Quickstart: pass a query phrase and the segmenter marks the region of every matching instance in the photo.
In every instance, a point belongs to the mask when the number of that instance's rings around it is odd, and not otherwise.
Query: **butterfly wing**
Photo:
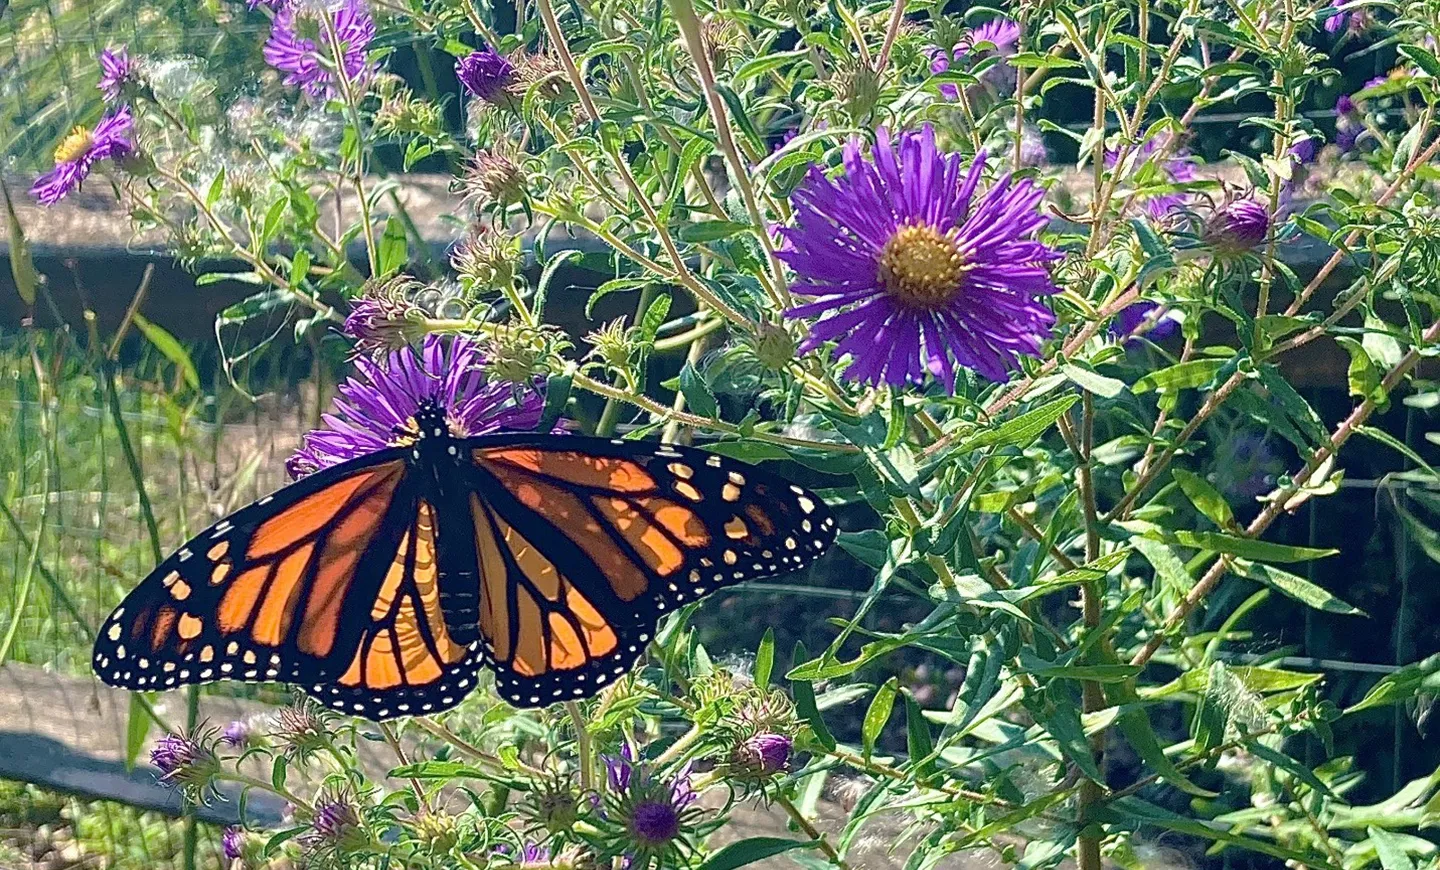
[[[481,655],[477,644],[463,645],[450,638],[443,610],[436,511],[410,473],[403,450],[387,450],[316,473],[224,519],[195,537],[141,582],[102,625],[93,653],[93,668],[105,683],[133,690],[159,690],[223,679],[293,682],[335,708],[379,719],[452,707],[472,686]]]
[[[662,614],[722,587],[807,567],[833,542],[837,529],[832,515],[815,495],[758,468],[697,449],[565,435],[481,437],[465,441],[473,466],[470,509],[481,576],[480,635],[501,694],[517,706],[536,706],[590,695],[634,665]]]

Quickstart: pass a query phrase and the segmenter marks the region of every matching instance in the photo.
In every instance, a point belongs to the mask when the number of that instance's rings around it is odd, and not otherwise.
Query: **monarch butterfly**
[[[321,470],[215,524],[161,563],[102,624],[93,653],[93,669],[107,685],[151,691],[220,680],[293,682],[331,707],[376,720],[434,713],[453,707],[475,688],[480,666],[492,669],[500,695],[517,706],[530,707],[591,696],[634,665],[662,615],[723,586],[806,567],[837,537],[834,517],[814,494],[746,464],[695,449],[569,435],[519,434],[455,437],[438,405],[428,403],[416,414],[413,441]]]

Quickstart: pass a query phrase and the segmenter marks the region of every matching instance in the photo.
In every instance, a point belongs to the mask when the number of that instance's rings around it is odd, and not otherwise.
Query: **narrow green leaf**
[[[835,739],[827,727],[817,706],[813,685],[810,680],[798,679],[791,676],[791,685],[797,713],[806,721],[817,742],[826,748],[833,750],[837,744]],[[792,661],[799,663],[809,661],[808,651],[803,643],[797,641],[794,651]]]
[[[714,854],[701,865],[699,870],[732,870],[752,864],[792,850],[817,848],[817,844],[812,841],[803,841],[784,838],[759,836],[745,839],[729,844]]]
[[[538,320],[543,320],[543,315],[554,278],[561,267],[569,261],[583,256],[583,252],[576,249],[568,249],[559,252],[548,259],[536,285],[533,308],[534,317]]]
[[[1298,761],[1273,748],[1266,745],[1261,740],[1252,740],[1247,743],[1248,749],[1257,757],[1285,771],[1303,782],[1311,788],[1330,797],[1334,797],[1333,791],[1310,770]]]
[[[640,321],[637,333],[637,342],[642,346],[652,344],[659,327],[666,321],[672,302],[671,296],[667,293],[659,293],[651,302]]]
[[[1369,826],[1367,832],[1383,870],[1415,870],[1415,866],[1405,846],[1405,839],[1400,835],[1375,826]]]
[[[709,418],[719,418],[719,411],[717,401],[704,379],[688,359],[679,373],[679,389],[693,413]]]
[[[1191,734],[1195,741],[1197,751],[1202,753],[1222,744],[1225,737],[1229,719],[1218,692],[1212,688],[1222,683],[1225,678],[1225,664],[1216,660],[1209,669],[1209,682],[1200,696],[1191,725]]]
[[[1172,474],[1182,490],[1200,512],[1222,529],[1229,529],[1235,527],[1235,519],[1231,508],[1221,493],[1205,479],[1194,473],[1180,468],[1174,468]]]
[[[1055,665],[1036,668],[1032,671],[1033,675],[1049,678],[1100,682],[1105,683],[1120,683],[1135,676],[1142,671],[1143,667],[1126,664],[1097,664],[1095,665]]]
[[[751,224],[725,220],[711,220],[701,222],[686,224],[681,227],[677,234],[680,240],[689,243],[703,243],[721,240],[751,230]]]
[[[1112,398],[1124,392],[1126,386],[1124,381],[1102,375],[1092,370],[1073,363],[1065,363],[1060,366],[1061,371],[1073,382],[1090,392],[1105,398]]]
[[[1200,532],[1185,530],[1176,530],[1165,535],[1180,545],[1257,561],[1295,562],[1312,560],[1335,555],[1339,550],[1327,548],[1314,548],[1279,544],[1215,532]]]
[[[402,222],[396,216],[388,217],[382,236],[377,243],[376,261],[379,274],[377,277],[384,277],[399,271],[407,264],[409,258],[408,247],[408,237]]]
[[[862,724],[862,744],[864,755],[868,758],[873,752],[875,743],[891,715],[898,690],[898,679],[891,676],[878,690],[864,717]]]
[[[1164,752],[1163,746],[1156,735],[1143,707],[1133,704],[1127,704],[1120,710],[1116,723],[1128,741],[1148,766],[1164,780],[1187,794],[1198,797],[1216,797],[1215,793],[1203,789],[1189,781],[1175,766]]]
[[[152,720],[150,712],[147,708],[147,698],[153,697],[153,693],[134,693],[129,696],[125,750],[125,768],[132,771],[146,741]]]
[[[1353,606],[1319,586],[1304,578],[1273,566],[1253,563],[1243,560],[1237,560],[1234,565],[1237,572],[1246,578],[1260,582],[1293,599],[1317,610],[1346,615],[1366,615],[1363,611]]]
[[[985,430],[967,439],[959,447],[957,451],[963,453],[984,447],[997,446],[1027,446],[1051,427],[1080,398],[1072,394],[1055,400],[1040,407],[1019,415],[994,428]]]
[[[1368,692],[1362,700],[1344,711],[1347,715],[1408,700],[1423,692],[1440,692],[1440,653],[1415,663],[1404,667],[1394,673],[1387,675]]]
[[[1413,449],[1387,432],[1372,426],[1362,425],[1355,430],[1359,433],[1388,446],[1400,453],[1421,467],[1433,477],[1440,481],[1440,473],[1435,469]]]
[[[755,685],[761,687],[768,686],[773,671],[775,647],[775,639],[773,627],[768,626],[757,650],[753,673]]]
[[[929,758],[934,752],[934,742],[927,722],[920,706],[907,691],[903,696],[906,717],[907,743],[907,754],[911,762],[917,765],[922,775],[928,774],[933,767],[933,761]]]
[[[40,279],[35,267],[30,247],[11,200],[8,186],[0,179],[0,191],[3,195],[6,207],[9,248],[9,257],[12,276],[19,296],[26,306],[32,306],[36,299],[36,292]]]
[[[1130,388],[1133,393],[1140,394],[1150,391],[1168,392],[1201,387],[1211,382],[1224,364],[1225,360],[1213,359],[1202,359],[1184,362],[1146,375],[1137,380]]]
[[[198,372],[189,354],[181,343],[169,332],[136,312],[133,316],[133,320],[137,327],[151,344],[180,369],[183,378],[190,389],[198,389],[200,384]]]

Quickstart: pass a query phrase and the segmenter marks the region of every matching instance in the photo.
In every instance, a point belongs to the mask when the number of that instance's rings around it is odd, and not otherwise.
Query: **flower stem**
[[[582,791],[589,791],[592,787],[593,781],[592,746],[586,720],[578,704],[573,701],[566,701],[564,705],[576,732],[576,750],[580,776],[580,783]]]
[[[338,35],[333,14],[327,13],[321,17],[326,34],[332,48],[335,73],[341,84],[341,91],[356,137],[356,150],[352,182],[356,192],[366,246],[370,277],[379,278],[378,253],[370,205],[364,182],[365,162],[364,134],[357,97],[345,63],[344,46]]]
[[[848,865],[835,849],[804,815],[800,811],[786,795],[780,793],[775,796],[775,802],[779,803],[799,829],[813,840],[834,866],[848,870]]]

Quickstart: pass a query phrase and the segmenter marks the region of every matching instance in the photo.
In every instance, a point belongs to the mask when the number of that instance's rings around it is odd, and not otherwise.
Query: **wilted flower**
[[[1269,229],[1270,216],[1265,206],[1253,197],[1236,198],[1213,211],[1204,228],[1203,239],[1220,253],[1243,253],[1262,243],[1266,239]]]
[[[579,794],[564,780],[557,775],[548,778],[533,787],[524,804],[525,814],[533,824],[531,829],[541,829],[553,834],[571,829],[579,818],[581,806]]]
[[[418,321],[425,313],[414,305],[414,294],[422,285],[408,275],[401,274],[382,281],[368,280],[342,327],[343,331],[356,341],[355,350],[357,354],[375,354],[391,352],[405,347],[423,335],[423,325]]]
[[[244,720],[232,720],[221,730],[220,740],[227,745],[235,748],[244,749],[249,747],[255,738],[254,731],[249,722]]]
[[[460,438],[510,429],[526,430],[536,426],[544,400],[534,391],[519,395],[511,385],[490,380],[484,367],[484,360],[476,342],[464,336],[444,337],[432,333],[425,336],[420,352],[410,347],[394,351],[380,361],[357,359],[354,364],[360,373],[339,386],[333,412],[323,416],[324,427],[307,433],[300,448],[286,463],[293,478],[388,447],[411,443],[415,436],[413,415],[431,401],[444,411],[451,433]]]
[[[482,205],[492,203],[503,207],[519,202],[526,196],[527,180],[519,161],[520,153],[512,146],[501,144],[486,150],[477,151],[468,163],[461,182],[468,196],[479,200]]]
[[[412,90],[403,86],[397,86],[382,95],[380,105],[375,113],[375,128],[378,133],[388,136],[409,135],[438,136],[442,133],[444,124],[442,112],[436,104],[424,99],[416,98]]]
[[[272,719],[272,732],[275,737],[295,751],[297,755],[302,757],[323,749],[329,744],[327,712],[308,698],[298,696],[294,703],[277,711]]]
[[[202,798],[220,769],[218,760],[207,744],[208,740],[203,734],[195,733],[190,735],[165,734],[157,740],[150,754],[151,763],[161,771],[163,782],[178,786],[191,797]]]
[[[932,126],[901,135],[895,140],[881,129],[870,161],[864,160],[859,142],[850,140],[844,150],[845,176],[832,182],[815,166],[794,195],[796,225],[783,231],[792,248],[778,254],[798,275],[792,290],[818,300],[786,311],[788,317],[826,316],[814,325],[800,352],[838,339],[835,355],[852,357],[844,376],[856,382],[896,385],[922,381],[927,371],[953,390],[957,363],[993,380],[1004,380],[1020,354],[1037,354],[1056,318],[1039,298],[1057,292],[1045,265],[1063,256],[1033,238],[1048,222],[1038,209],[1045,191],[1027,180],[1013,181],[1007,174],[983,193],[977,192],[986,155],[978,154],[964,173],[961,155],[938,152]]]
[[[323,26],[317,36],[326,43],[322,52],[315,40],[301,36],[297,28],[296,9],[288,5],[282,6],[273,18],[271,32],[263,51],[266,62],[285,74],[284,83],[299,88],[312,97],[327,98],[337,95],[339,82],[332,69],[337,66],[342,69],[346,80],[353,82],[360,80],[368,73],[367,50],[376,33],[375,24],[362,0],[345,0],[328,23],[339,46],[330,45],[331,33]],[[329,11],[321,11],[321,15],[330,16]]]
[[[37,179],[29,191],[41,205],[53,205],[81,186],[95,164],[105,160],[122,160],[133,153],[134,145],[130,137],[133,125],[129,107],[125,106],[103,119],[91,130],[83,126],[76,126],[55,149],[55,167]]]
[[[879,101],[881,84],[879,74],[865,63],[855,61],[838,68],[831,82],[838,100],[849,117],[857,122],[867,117]]]
[[[501,105],[509,102],[510,90],[514,83],[516,71],[514,64],[487,45],[483,50],[474,52],[457,61],[455,69],[458,80],[470,94],[495,105]]]
[[[1179,327],[1179,323],[1164,312],[1158,304],[1150,301],[1140,301],[1129,305],[1116,314],[1110,328],[1111,335],[1122,341],[1132,340],[1143,327],[1149,327],[1144,335],[1153,341],[1161,341],[1175,334]]]
[[[138,72],[137,65],[129,56],[125,45],[116,49],[106,48],[101,53],[98,59],[101,70],[101,77],[98,82],[97,86],[107,101],[114,102],[121,96],[123,90],[137,81]]]
[[[506,288],[512,285],[519,268],[522,250],[521,239],[516,235],[487,223],[474,226],[469,234],[451,252],[450,263],[466,290],[471,291]]]
[[[539,870],[539,868],[551,868],[551,850],[543,844],[531,842],[525,842],[518,851],[508,844],[502,844],[495,847],[494,853],[506,861],[507,866],[515,867],[524,870]]]
[[[553,102],[565,96],[569,89],[569,82],[565,75],[564,69],[557,59],[550,54],[521,52],[514,60],[514,77],[512,85],[512,95],[517,100],[522,100],[531,87],[537,87],[536,96],[542,100]]]
[[[1049,155],[1044,139],[1038,130],[1028,125],[1022,129],[1019,146],[1020,166],[1025,167],[1039,167],[1049,162]]]

